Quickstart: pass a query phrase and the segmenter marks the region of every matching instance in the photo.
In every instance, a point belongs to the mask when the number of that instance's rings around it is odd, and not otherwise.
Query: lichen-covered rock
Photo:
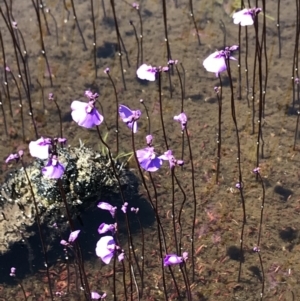
[[[109,194],[113,194],[119,192],[119,186],[110,161],[108,157],[83,145],[77,148],[70,147],[66,148],[62,148],[58,150],[59,160],[65,167],[65,172],[61,180],[63,190],[62,194],[57,180],[45,178],[41,173],[41,169],[47,163],[41,160],[37,160],[25,168],[26,169],[38,208],[40,219],[42,224],[51,225],[57,221],[58,217],[65,215],[65,205],[62,197],[65,195],[70,213],[73,214],[77,211],[77,207],[86,207],[91,205],[91,201],[96,201]],[[29,236],[32,234],[25,231],[36,222],[36,213],[34,199],[32,195],[30,186],[27,180],[24,169],[20,168],[10,174],[6,181],[0,188],[0,254],[6,252],[11,244],[22,240],[22,236]],[[115,169],[119,177],[122,186],[124,187],[131,184],[133,178],[129,171],[123,167],[121,163],[114,162]]]

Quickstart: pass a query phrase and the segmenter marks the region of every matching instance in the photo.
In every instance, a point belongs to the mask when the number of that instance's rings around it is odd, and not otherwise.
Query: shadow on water
[[[44,258],[37,223],[21,231],[23,238],[22,242],[14,243],[8,252],[0,256],[0,283],[13,284],[13,279],[9,275],[11,266],[18,266],[18,279],[21,280],[29,274],[34,274],[41,270],[45,269],[44,262]],[[115,221],[111,216],[109,212],[97,208],[99,198],[93,198],[84,202],[89,202],[88,206],[78,206],[77,211],[73,218],[74,226],[76,230],[81,229],[78,239],[84,260],[89,260],[96,257],[95,252],[96,243],[101,236],[110,235],[109,233],[101,235],[96,231],[101,223],[113,224]],[[149,202],[138,194],[138,181],[132,173],[131,184],[123,188],[123,192],[128,205],[127,211],[131,234],[140,232],[140,225],[137,219],[137,215],[130,211],[130,207],[139,208],[139,219],[143,228],[149,227],[154,223],[155,219],[153,210]],[[68,240],[70,232],[69,227],[64,217],[57,215],[57,226],[49,225],[42,225],[42,232],[47,250],[48,261],[49,267],[60,261],[65,262],[64,255],[65,257],[64,248],[60,243],[61,239]],[[103,195],[102,201],[107,202],[113,206],[118,206],[116,217],[118,222],[118,233],[117,237],[127,237],[127,230],[125,222],[125,215],[121,210],[122,200],[119,194],[115,193],[108,195]],[[72,252],[68,252],[70,260],[72,261]],[[34,234],[26,239],[27,233]]]
[[[118,47],[116,43],[106,42],[104,42],[103,45],[98,47],[97,50],[97,58],[106,58],[113,57],[118,48],[116,47]]]

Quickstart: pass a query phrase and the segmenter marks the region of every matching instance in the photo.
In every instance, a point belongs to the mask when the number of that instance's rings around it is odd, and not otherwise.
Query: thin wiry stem
[[[116,110],[116,131],[115,129],[116,135],[116,152],[118,155],[119,151],[119,104],[118,95],[115,84],[108,70],[106,73],[107,74],[110,81],[113,87],[114,92],[115,96]]]
[[[46,56],[46,51],[44,41],[42,27],[40,15],[39,10],[39,0],[36,1],[38,2],[37,4],[32,0],[32,3],[34,7],[36,14],[39,27],[40,38],[41,48],[41,53],[43,56],[45,60],[47,68],[47,74],[49,78],[51,87],[53,87],[53,84],[51,71],[47,55]]]
[[[265,284],[265,280],[263,264],[262,258],[260,253],[261,237],[262,231],[263,217],[264,213],[265,197],[265,188],[264,184],[263,179],[260,174],[258,169],[256,173],[261,183],[263,192],[262,200],[261,205],[261,209],[260,222],[258,236],[257,242],[257,246],[255,249],[258,254],[261,268],[262,276],[262,283],[261,296],[261,300],[263,299],[264,289]]]
[[[97,51],[96,34],[96,27],[95,22],[94,7],[93,0],[89,0],[91,1],[91,12],[92,16],[93,32],[93,46],[94,64],[95,74],[95,78],[97,78]]]
[[[85,52],[87,49],[86,43],[80,27],[76,12],[74,2],[75,1],[71,0],[72,9],[73,13],[73,19],[75,20],[76,24],[77,27],[82,40],[84,47]]]
[[[231,109],[232,119],[234,123],[236,135],[237,143],[237,159],[239,176],[239,181],[238,185],[243,209],[242,224],[241,234],[240,239],[240,262],[238,276],[238,281],[239,283],[241,278],[242,264],[244,260],[243,241],[244,231],[246,223],[246,211],[244,195],[243,190],[244,189],[243,184],[242,174],[241,163],[241,153],[240,142],[239,133],[236,116],[235,103],[234,96],[233,83],[231,73],[229,58],[226,58],[226,62],[227,72],[229,79],[230,86],[231,92]]]
[[[137,45],[137,58],[136,69],[138,69],[140,62],[139,63],[140,50],[140,46],[137,34],[136,28],[133,22],[133,21],[130,20],[130,22],[129,20],[130,24],[133,28],[134,32]]]
[[[8,138],[9,134],[8,136],[8,130],[7,125],[5,112],[2,100],[2,94],[0,90],[0,105],[3,117],[5,133]]]
[[[124,73],[123,64],[121,48],[121,36],[119,30],[116,14],[115,9],[115,5],[114,0],[110,0],[110,3],[112,8],[114,19],[115,29],[117,37],[118,53],[119,58],[120,62],[120,65],[122,77],[123,82],[124,90],[127,90]]]
[[[52,301],[54,300],[53,295],[51,283],[51,280],[49,268],[48,259],[46,247],[42,233],[41,226],[40,214],[39,212],[37,203],[33,189],[25,164],[22,159],[20,157],[20,161],[24,170],[25,176],[28,183],[29,188],[34,204],[36,217],[39,234],[42,247],[42,250],[44,257],[45,262],[44,265],[46,269],[47,278],[48,282],[50,297]]]
[[[281,39],[280,22],[280,0],[278,0],[277,5],[277,21],[276,25],[277,27],[278,43],[278,58],[281,58]]]
[[[167,51],[167,59],[168,63],[171,59],[172,60],[171,52],[168,35],[167,15],[166,1],[167,0],[164,0],[162,1],[163,13],[164,27],[165,39]],[[170,69],[170,72],[168,72],[169,80],[170,92],[170,96],[172,99],[172,92],[173,88],[172,87],[171,76],[171,72],[172,72],[173,75],[173,68]]]
[[[9,109],[11,117],[13,118],[12,108],[11,103],[10,91],[8,83],[7,73],[8,71],[6,69],[6,61],[5,50],[2,35],[1,30],[0,32],[0,38],[2,53],[3,62],[4,78],[4,85],[6,89],[6,93],[7,99],[9,105]]]
[[[23,108],[23,104],[21,92],[17,81],[12,71],[9,73],[11,73],[13,80],[17,88],[19,99],[19,104],[21,120],[22,130],[22,136],[24,143],[25,141],[25,126],[24,119]]]
[[[198,29],[194,14],[193,7],[193,0],[189,0],[190,18],[191,16],[193,24],[194,25],[195,33],[197,37],[199,46],[201,45],[201,42]]]
[[[216,94],[217,92],[218,108],[218,126],[217,143],[218,147],[217,154],[217,161],[216,180],[216,184],[220,183],[219,182],[220,165],[221,159],[221,155],[222,133],[221,129],[222,123],[222,89],[223,91],[221,76],[220,78],[220,74],[218,75],[219,77],[220,86],[219,88],[215,88],[217,89]]]
[[[18,76],[21,80],[24,89],[26,93],[29,107],[29,114],[31,117],[32,123],[34,127],[34,131],[36,136],[36,140],[39,137],[36,124],[33,113],[32,103],[31,99],[30,88],[29,74],[25,58],[16,39],[13,28],[12,27],[12,23],[8,13],[8,20],[5,16],[2,10],[1,5],[0,7],[0,13],[2,17],[5,22],[8,29],[11,35],[14,45],[14,51],[18,69],[19,74],[18,75]],[[18,53],[19,53],[23,65],[25,77],[26,85],[23,79],[20,65]],[[4,2],[6,6],[7,12],[9,12],[9,9],[7,4],[5,0]]]

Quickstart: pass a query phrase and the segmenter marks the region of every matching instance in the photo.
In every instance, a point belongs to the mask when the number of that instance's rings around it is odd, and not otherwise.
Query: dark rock
[[[36,201],[39,213],[41,224],[50,227],[59,219],[66,214],[65,204],[63,200],[63,194],[65,196],[71,216],[75,216],[78,211],[91,206],[91,201],[95,202],[109,194],[115,194],[119,192],[119,186],[109,159],[107,156],[93,150],[82,145],[77,148],[63,148],[58,151],[59,156],[59,160],[65,167],[65,172],[61,180],[63,191],[62,195],[57,180],[45,178],[40,171],[46,163],[42,160],[36,160],[26,168],[34,196],[32,195],[30,186],[23,168],[18,169],[10,174],[0,189],[0,254],[7,252],[12,244],[20,241],[25,238],[35,234],[27,230],[36,223],[36,216],[35,201]],[[137,180],[131,172],[124,167],[122,163],[115,161],[115,169],[119,177],[121,184],[123,190],[129,185],[137,187]]]

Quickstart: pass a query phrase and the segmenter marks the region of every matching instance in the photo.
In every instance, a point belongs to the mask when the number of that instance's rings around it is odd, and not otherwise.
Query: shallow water
[[[225,5],[210,1],[194,1],[194,14],[199,28],[200,46],[189,13],[188,1],[167,1],[168,31],[172,57],[184,65],[185,96],[184,109],[187,115],[195,170],[195,187],[197,202],[195,237],[195,273],[193,282],[192,261],[190,257],[187,265],[193,300],[259,300],[263,278],[258,255],[252,251],[257,242],[263,192],[261,184],[252,172],[256,164],[256,150],[259,89],[257,74],[255,89],[255,134],[252,133],[252,93],[246,91],[245,61],[245,29],[242,27],[241,60],[242,80],[241,85],[242,99],[238,100],[238,70],[236,62],[231,61],[236,112],[241,148],[241,162],[247,221],[244,234],[244,258],[240,282],[238,282],[240,237],[243,214],[240,193],[235,187],[238,181],[237,148],[235,130],[231,115],[231,92],[226,72],[221,75],[223,84],[222,144],[219,184],[215,185],[217,154],[218,104],[214,89],[220,83],[214,74],[205,71],[201,63],[208,55],[225,44],[222,28],[226,30],[226,45],[238,44],[238,30],[227,13],[230,2]],[[118,54],[116,50],[116,35],[110,2],[104,0],[105,14],[101,2],[94,3],[95,20],[97,35],[97,80],[95,76],[93,57],[93,32],[90,7],[90,1],[74,1],[79,24],[88,49],[84,50],[83,42],[72,16],[71,2],[65,1],[70,14],[69,18],[62,1],[48,1],[47,6],[57,22],[58,36],[51,16],[46,13],[51,35],[47,35],[47,31],[42,17],[44,41],[53,81],[52,88],[44,59],[41,54],[40,37],[35,13],[30,0],[19,2],[13,1],[12,13],[26,42],[31,83],[31,94],[39,135],[56,137],[59,133],[59,119],[55,105],[48,100],[48,93],[52,92],[58,101],[63,118],[63,132],[70,145],[79,145],[79,138],[88,146],[101,149],[96,130],[81,129],[71,120],[70,105],[73,99],[85,100],[83,94],[87,88],[99,92],[102,113],[106,123],[101,125],[102,134],[109,132],[108,141],[112,151],[116,152],[116,105],[112,85],[103,70],[108,66],[117,89],[119,102],[134,108],[140,108],[143,113],[135,139],[137,149],[144,147],[148,123],[140,99],[148,106],[155,148],[160,154],[166,150],[161,125],[157,83],[141,83],[135,77],[137,50],[131,19],[139,31],[139,17],[129,2],[121,1],[115,5],[121,35],[127,50],[130,67],[123,54],[123,65],[127,90],[123,86]],[[264,157],[259,160],[265,191],[265,201],[260,252],[263,262],[265,285],[264,300],[296,300],[300,293],[298,286],[300,268],[299,263],[299,147],[293,150],[295,130],[297,116],[292,109],[293,93],[291,81],[296,29],[296,7],[294,1],[286,1],[280,8],[281,42],[281,58],[277,57],[279,49],[276,23],[277,1],[268,1],[266,9],[266,25],[268,73],[265,113],[263,123]],[[24,300],[23,295],[16,281],[7,282],[10,266],[16,266],[19,279],[29,296],[28,300],[50,300],[47,281],[41,260],[35,258],[25,263],[13,256],[0,260],[0,297],[4,300]],[[142,199],[140,217],[143,222],[145,245],[145,268],[143,300],[164,300],[156,223],[144,189],[139,186]],[[93,254],[98,237],[97,227],[103,221],[95,206],[88,214],[82,212],[82,234],[93,231],[86,239],[83,234],[79,238],[85,258],[85,266],[92,291],[107,291],[107,300],[112,300],[112,264],[106,266]],[[167,65],[167,55],[161,2],[149,0],[140,2],[144,31],[144,62],[154,65]],[[25,141],[23,143],[17,89],[9,76],[9,81],[13,118],[9,117],[9,110],[3,86],[1,92],[8,123],[9,137],[5,135],[2,114],[0,129],[1,139],[0,152],[3,163],[7,155],[19,149],[24,149],[26,162],[31,160],[27,150],[28,141],[35,139],[34,129],[28,116],[25,117]],[[181,93],[178,77],[175,73],[171,77],[174,97],[170,98],[168,73],[162,75],[163,97],[163,117],[169,145],[177,158],[181,158],[182,142],[180,125],[173,122],[173,116],[180,113]],[[153,175],[157,187],[159,215],[166,234],[168,253],[176,253],[171,215],[172,205],[172,183],[169,169],[166,162],[163,168]],[[191,257],[191,237],[193,221],[193,195],[191,177],[191,166],[186,139],[184,153],[185,167],[176,169],[176,174],[187,198],[181,214],[182,234],[182,251],[188,251]],[[70,278],[70,293],[66,295],[66,268],[62,246],[57,243],[52,251],[56,255],[51,263],[53,291],[63,292],[62,300],[83,300],[71,265]],[[1,16],[0,26],[5,48],[7,65],[18,75],[10,34]],[[253,62],[255,54],[255,27],[248,27],[248,58],[249,88],[253,86]],[[132,152],[130,130],[119,120],[120,151]],[[141,256],[141,233],[137,220],[132,221],[133,242],[137,255]],[[121,265],[117,263],[117,300],[125,300]],[[175,300],[176,292],[169,272],[166,268],[167,292],[170,300]],[[175,184],[175,206],[177,219],[184,197],[179,187]],[[127,236],[124,221],[121,221],[119,238],[123,248],[127,251]],[[175,265],[174,272],[181,290],[185,290],[182,276]],[[29,112],[25,94],[23,89],[24,113]],[[10,167],[2,164],[2,180]],[[131,159],[129,167],[136,171],[135,162]],[[264,18],[261,13],[258,18],[260,29]],[[263,69],[263,84],[267,74]],[[152,199],[154,193],[149,181]],[[28,245],[22,249],[27,253]],[[39,244],[38,238],[32,244]],[[248,108],[247,95],[250,103]]]

